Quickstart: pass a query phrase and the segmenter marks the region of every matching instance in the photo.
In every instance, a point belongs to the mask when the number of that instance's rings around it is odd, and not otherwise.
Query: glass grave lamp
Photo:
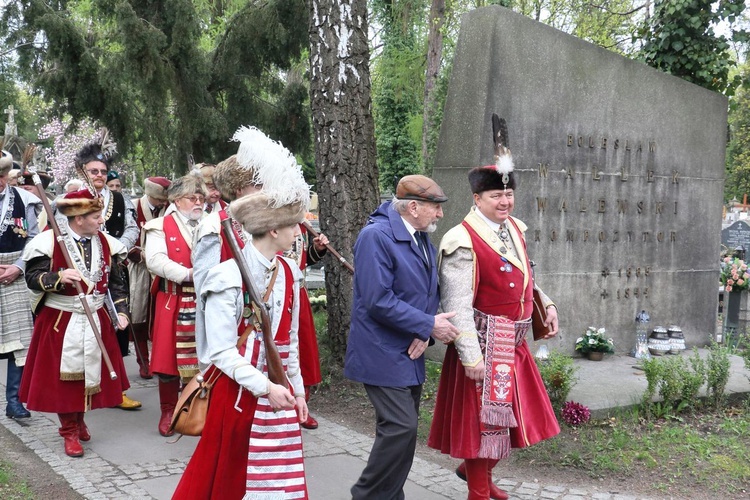
[[[638,359],[650,359],[651,355],[648,348],[648,324],[650,321],[650,315],[644,310],[643,310],[635,316],[635,332],[636,340],[634,348],[631,351],[630,355]]]

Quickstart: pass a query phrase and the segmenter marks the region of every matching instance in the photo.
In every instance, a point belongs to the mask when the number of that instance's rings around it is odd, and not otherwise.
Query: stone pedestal
[[[730,345],[736,345],[741,335],[747,335],[750,324],[750,293],[747,291],[735,291],[724,294],[726,295],[724,330],[724,338],[726,343]]]

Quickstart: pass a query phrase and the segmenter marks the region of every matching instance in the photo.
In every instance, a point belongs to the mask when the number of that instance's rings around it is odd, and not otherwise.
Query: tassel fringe
[[[509,434],[499,435],[501,434],[495,434],[491,435],[481,435],[480,448],[478,454],[478,458],[499,460],[507,458],[510,454],[511,448],[510,438]]]
[[[497,408],[484,405],[481,407],[480,418],[481,422],[486,425],[509,428],[518,426],[517,422],[511,408]]]

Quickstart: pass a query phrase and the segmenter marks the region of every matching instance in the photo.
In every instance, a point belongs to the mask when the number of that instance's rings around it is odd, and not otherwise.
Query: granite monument
[[[526,236],[530,257],[537,262],[536,281],[556,302],[560,311],[562,338],[550,345],[572,353],[575,340],[588,326],[605,327],[615,341],[617,352],[628,353],[635,343],[635,315],[644,308],[651,316],[651,325],[680,325],[686,337],[688,347],[709,342],[717,321],[718,266],[727,118],[727,98],[606,50],[495,5],[469,12],[463,18],[446,104],[433,175],[450,197],[435,240],[464,217],[472,203],[466,173],[472,166],[492,164],[491,116],[493,111],[507,120],[518,181],[514,214],[529,226]]]

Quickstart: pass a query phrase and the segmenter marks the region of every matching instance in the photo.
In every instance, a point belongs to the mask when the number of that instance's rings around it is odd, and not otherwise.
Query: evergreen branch
[[[33,42],[26,42],[28,43],[23,43],[11,48],[6,50],[2,52],[0,52],[0,57],[5,56],[5,55],[15,51],[22,47],[27,46],[33,46],[36,44]]]

